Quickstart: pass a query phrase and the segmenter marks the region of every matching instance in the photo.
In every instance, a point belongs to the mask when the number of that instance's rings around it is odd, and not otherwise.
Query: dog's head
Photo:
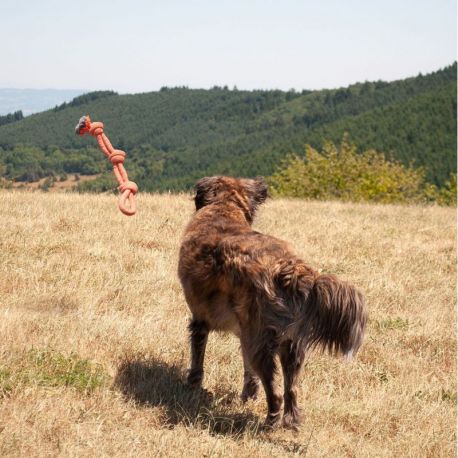
[[[239,206],[244,212],[247,219],[251,224],[254,217],[257,207],[266,200],[268,193],[268,188],[264,178],[260,177],[253,179],[238,179],[230,177],[218,176],[208,177],[203,178],[196,183],[195,190],[196,190],[195,201],[196,211],[205,206],[220,202],[232,202]]]

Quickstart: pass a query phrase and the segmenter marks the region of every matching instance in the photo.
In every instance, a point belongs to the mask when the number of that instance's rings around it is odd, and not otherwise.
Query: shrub
[[[339,199],[351,201],[402,202],[408,202],[425,200],[424,186],[424,170],[406,166],[396,161],[390,161],[381,153],[371,150],[365,151],[358,155],[356,145],[350,144],[345,135],[339,148],[330,142],[326,142],[320,153],[308,144],[305,149],[305,159],[295,155],[289,155],[277,171],[270,179],[273,194],[279,196],[302,197],[322,200],[331,199]]]
[[[444,186],[440,188],[432,184],[428,184],[425,189],[425,193],[428,200],[437,202],[440,205],[456,206],[457,202],[457,173],[452,173],[447,181],[445,181]]]
[[[48,189],[53,186],[56,180],[55,177],[50,176],[52,177],[47,177],[39,187],[41,190],[46,192],[50,190]]]

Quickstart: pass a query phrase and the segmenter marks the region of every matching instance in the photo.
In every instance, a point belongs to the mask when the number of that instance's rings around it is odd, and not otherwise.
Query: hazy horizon
[[[343,86],[326,87],[316,88],[308,88],[304,87],[298,88],[261,87],[246,88],[235,85],[231,87],[227,85],[215,83],[210,85],[207,87],[192,87],[186,84],[175,86],[170,86],[166,85],[149,90],[135,92],[123,91],[117,91],[113,88],[109,87],[93,89],[94,88],[78,88],[66,87],[62,88],[50,87],[37,88],[27,87],[0,87],[0,91],[62,91],[60,92],[71,91],[80,92],[81,94],[94,91],[103,90],[112,90],[121,95],[131,95],[149,92],[159,91],[162,87],[175,88],[179,88],[183,87],[194,90],[208,90],[217,87],[221,88],[227,86],[228,90],[233,90],[235,88],[242,91],[263,90],[278,90],[285,91],[294,90],[299,92],[303,90],[319,91],[320,90],[331,90],[366,82],[373,82],[377,81],[390,82],[411,78],[418,76],[419,74],[426,75],[434,73],[452,65],[458,61],[454,60],[440,67],[427,72],[418,71],[418,72],[389,80],[385,79],[362,80],[351,82]]]

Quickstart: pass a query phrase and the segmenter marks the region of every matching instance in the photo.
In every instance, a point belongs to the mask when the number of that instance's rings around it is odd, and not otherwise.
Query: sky
[[[393,80],[437,70],[455,61],[457,52],[457,9],[455,0],[244,0],[123,0],[61,1],[49,0],[0,0],[0,88],[45,88],[99,90],[110,89],[124,94],[157,90],[163,86],[187,86],[191,88],[209,88],[216,85],[249,89],[316,89],[341,87],[360,81]]]

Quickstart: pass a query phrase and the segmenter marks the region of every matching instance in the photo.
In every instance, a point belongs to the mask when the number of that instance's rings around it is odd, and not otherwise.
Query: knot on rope
[[[138,187],[136,183],[132,181],[126,181],[119,186],[119,190],[123,193],[128,190],[132,193],[135,194],[138,192]]]
[[[96,137],[99,135],[103,134],[103,124],[100,126],[91,126],[89,132],[92,135]]]
[[[126,154],[124,151],[114,149],[108,138],[104,133],[104,125],[100,122],[91,122],[89,115],[80,118],[75,130],[76,134],[83,135],[87,133],[95,137],[100,148],[113,165],[113,172],[119,184],[119,189],[121,193],[118,205],[121,211],[125,214],[130,216],[136,213],[136,207],[134,197],[138,191],[138,187],[135,182],[129,180],[127,173],[123,165]]]
[[[125,158],[126,154],[124,151],[120,150],[114,150],[112,154],[109,157],[110,160],[113,165],[113,166],[124,163]]]

